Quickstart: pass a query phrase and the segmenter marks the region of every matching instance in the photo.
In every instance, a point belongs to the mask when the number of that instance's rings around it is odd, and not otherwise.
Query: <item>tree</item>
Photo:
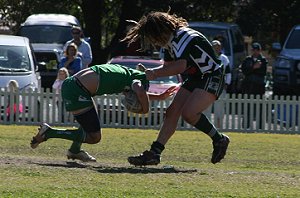
[[[258,39],[262,39],[267,38],[269,43],[273,40],[279,40],[283,43],[288,33],[292,27],[300,21],[300,14],[299,12],[300,2],[295,0],[289,0],[283,1],[279,0],[265,1],[254,0],[250,0],[241,5],[241,8],[238,14],[237,22],[240,26],[244,34],[251,36]]]
[[[35,0],[34,2],[29,0],[0,0],[0,23],[4,26],[9,26],[15,32],[23,21],[30,15],[36,13],[61,13],[75,15],[81,22],[86,36],[90,37],[94,60],[93,64],[105,63],[114,47],[124,35],[127,26],[126,19],[138,20],[143,15],[153,10],[158,11],[167,11],[171,8],[170,12],[185,18],[189,21],[214,21],[233,22],[239,24],[244,34],[252,36],[255,38],[268,38],[268,42],[279,39],[283,41],[291,27],[299,22],[300,16],[299,8],[300,6],[300,1],[292,0],[281,1],[281,0],[264,1],[254,0],[230,0],[226,1],[212,0],[167,0],[163,1],[159,0],[100,0],[96,1],[90,0],[67,0],[63,1],[57,0]]]

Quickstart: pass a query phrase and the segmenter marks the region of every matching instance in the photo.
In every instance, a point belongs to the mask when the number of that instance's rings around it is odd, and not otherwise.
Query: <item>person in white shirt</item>
[[[56,94],[61,94],[61,88],[64,81],[68,76],[69,78],[69,73],[67,69],[68,68],[63,67],[58,70],[57,77],[52,86],[52,87]],[[59,101],[57,97],[56,102],[57,107],[61,113],[61,121],[64,122],[64,105],[62,101],[61,100],[61,104],[59,106]],[[68,113],[68,117],[69,119],[69,115]]]
[[[230,85],[231,81],[231,72],[230,63],[228,57],[224,54],[222,52],[222,46],[221,42],[217,40],[214,40],[211,42],[217,54],[223,65],[225,74],[225,85],[222,93],[220,97],[220,100],[217,100],[214,104],[214,108],[215,124],[217,128],[221,128],[223,122],[224,114],[224,101],[222,101],[222,98],[225,98],[226,92],[228,85]]]
[[[77,45],[78,49],[78,54],[81,58],[82,60],[82,69],[89,67],[89,66],[92,61],[92,51],[89,43],[85,41],[82,37],[83,33],[80,27],[76,26],[74,26],[71,31],[73,38],[72,40],[67,41],[65,45],[64,46],[63,51],[65,52],[67,48],[71,43],[75,43]]]
[[[52,87],[58,95],[60,93],[61,87],[64,80],[68,77],[69,77],[69,73],[67,69],[65,67],[61,67],[63,68],[60,68],[57,74],[57,77],[55,81],[52,86]]]

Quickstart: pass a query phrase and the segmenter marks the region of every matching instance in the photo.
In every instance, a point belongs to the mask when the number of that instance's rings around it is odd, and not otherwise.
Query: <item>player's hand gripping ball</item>
[[[132,90],[128,90],[130,91],[123,92],[125,96],[125,97],[122,98],[121,103],[125,106],[128,111],[135,113],[141,113],[142,111],[142,106],[138,99],[137,94]]]

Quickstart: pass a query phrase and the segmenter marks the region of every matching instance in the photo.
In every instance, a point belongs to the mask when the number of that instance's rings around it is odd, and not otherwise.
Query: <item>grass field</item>
[[[157,135],[157,131],[152,130],[118,129],[103,129],[103,137],[101,143],[94,145],[84,145],[82,147],[97,158],[97,163],[82,163],[75,161],[67,160],[65,154],[70,142],[65,140],[57,139],[51,139],[44,143],[34,150],[29,145],[31,138],[37,131],[37,126],[0,126],[0,197],[50,197],[86,197],[90,198],[97,197],[160,197],[164,198],[223,197],[232,197],[241,198],[256,197],[293,198],[300,197],[300,135],[226,133],[230,136],[231,141],[226,158],[221,163],[213,165],[209,162],[212,148],[210,139],[204,133],[188,131],[179,131],[171,138],[163,154],[161,164],[157,166],[141,167],[134,167],[127,163],[127,156],[137,154],[148,148]]]

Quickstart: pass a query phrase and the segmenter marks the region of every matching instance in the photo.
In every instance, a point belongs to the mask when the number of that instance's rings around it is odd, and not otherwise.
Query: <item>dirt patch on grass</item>
[[[38,158],[9,157],[7,156],[5,157],[0,157],[0,167],[5,167],[13,165],[16,166],[30,167],[37,166],[43,166],[51,168],[59,168],[57,167],[66,168],[80,168],[80,169],[84,168],[95,171],[101,173],[107,173],[118,174],[122,173],[141,174],[169,173],[192,173],[197,172],[197,169],[188,169],[179,167],[169,166],[163,165],[165,166],[136,167],[129,165],[124,166],[124,165],[109,164],[99,163],[97,162],[85,163],[77,161],[50,160]]]

